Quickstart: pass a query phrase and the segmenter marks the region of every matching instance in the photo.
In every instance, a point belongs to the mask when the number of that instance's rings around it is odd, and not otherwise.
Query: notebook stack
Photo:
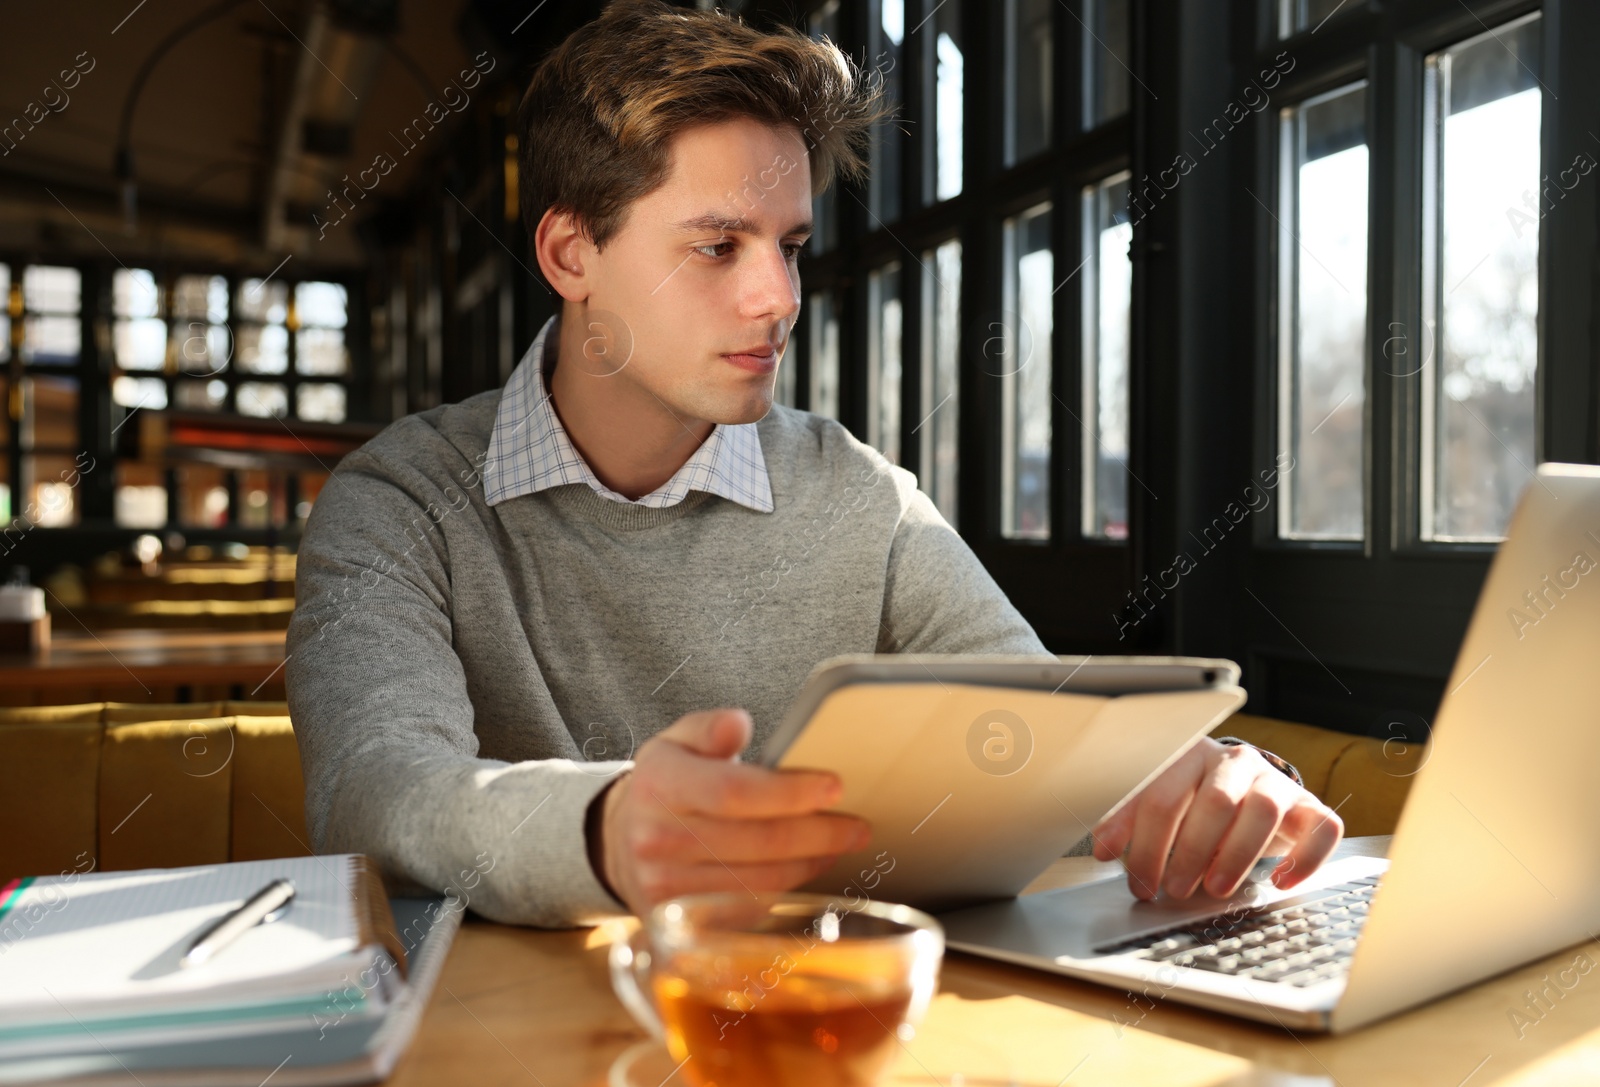
[[[275,1085],[365,1083],[386,1077],[413,1034],[464,911],[457,898],[388,899],[369,859],[357,853],[163,869],[31,877],[0,887],[0,1083],[195,1085],[260,1085],[269,1075]],[[278,878],[294,883],[294,898],[272,920],[253,925],[198,964],[179,965],[195,938]]]

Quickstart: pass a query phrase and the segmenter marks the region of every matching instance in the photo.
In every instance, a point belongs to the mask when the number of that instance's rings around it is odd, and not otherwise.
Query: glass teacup
[[[666,1045],[687,1081],[697,1087],[863,1087],[878,1082],[921,1020],[935,992],[944,948],[943,928],[930,916],[909,906],[812,894],[720,892],[679,897],[658,904],[632,935],[611,945],[610,966],[614,990],[636,1020]]]

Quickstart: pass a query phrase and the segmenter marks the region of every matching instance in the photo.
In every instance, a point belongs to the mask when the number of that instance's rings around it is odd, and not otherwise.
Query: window
[[[1085,111],[1084,124],[1086,128],[1093,128],[1126,113],[1129,107],[1130,68],[1128,62],[1130,51],[1130,0],[1090,0],[1086,5],[1089,17],[1084,26],[1084,72],[1088,83],[1084,94]]]
[[[22,357],[25,362],[43,366],[71,366],[77,362],[81,344],[81,273],[77,268],[32,265],[24,268],[22,280],[24,315]]]
[[[263,508],[287,513],[292,485],[265,506],[240,469],[170,469],[161,465],[116,459],[136,430],[123,431],[142,410],[200,411],[338,423],[349,418],[354,375],[349,344],[350,300],[346,285],[330,281],[283,282],[185,270],[166,273],[105,263],[99,265],[0,264],[0,360],[20,369],[20,381],[0,377],[0,402],[7,407],[0,430],[0,519],[26,514],[39,526],[74,526],[89,519],[130,528],[158,528],[167,524],[256,527]],[[104,409],[110,422],[103,434],[82,434],[79,423]],[[80,486],[90,472],[107,472],[110,481]],[[84,341],[85,328],[99,329],[95,340]]]
[[[926,50],[924,67],[933,77],[932,93],[924,93],[925,131],[932,131],[933,137],[922,172],[924,203],[950,199],[960,194],[963,187],[964,128],[963,119],[965,58],[960,27],[961,0],[923,0],[931,9],[912,33],[918,32]]]
[[[350,370],[350,360],[345,338],[348,301],[347,289],[341,284],[315,281],[298,283],[294,290],[295,304],[288,317],[289,327],[295,330],[297,374],[320,377],[346,378]],[[295,390],[295,415],[303,420],[341,423],[346,418],[346,390],[342,384],[332,382],[300,383]]]
[[[895,262],[869,273],[869,315],[868,398],[869,408],[868,443],[876,447],[893,463],[901,463],[900,441],[902,340],[902,311],[899,286],[901,265]]]
[[[341,423],[346,418],[346,391],[343,385],[328,382],[300,384],[296,390],[296,402],[295,415],[302,420]]]
[[[1084,473],[1082,531],[1087,538],[1126,539],[1128,532],[1128,431],[1132,265],[1129,253],[1133,229],[1128,217],[1129,173],[1122,172],[1084,191],[1083,319],[1083,463],[1093,469]]]
[[[168,494],[163,470],[158,466],[131,461],[116,465],[116,484],[113,515],[116,524],[123,527],[140,528],[160,528],[166,526],[168,519]]]
[[[1050,534],[1051,416],[1053,257],[1050,245],[1051,208],[1045,203],[1004,222],[1004,317],[999,339],[1002,420],[1001,433],[1002,496],[1001,531],[1010,538],[1047,539]]]
[[[1600,82],[1587,53],[1600,30],[1600,5],[1563,0],[1494,5],[1417,0],[1284,0],[1256,6],[1252,88],[1240,94],[1225,164],[1247,181],[1229,202],[1228,261],[1252,269],[1249,340],[1221,331],[1182,359],[1199,404],[1177,414],[1195,429],[1192,438],[1148,432],[1155,451],[1193,476],[1230,482],[1164,542],[1180,552],[1186,535],[1233,537],[1230,568],[1196,554],[1215,580],[1203,601],[1236,601],[1231,632],[1207,631],[1206,607],[1188,610],[1189,631],[1161,648],[1244,660],[1260,712],[1387,738],[1425,739],[1496,546],[1541,459],[1593,463],[1600,441],[1592,300],[1600,235],[1590,175],[1600,160],[1590,104]],[[1201,267],[1179,286],[1153,288],[1150,305],[1232,309],[1239,284],[1203,282],[1213,268]],[[1251,348],[1257,385],[1249,412],[1227,402],[1238,356]]]
[[[1004,159],[1006,166],[1025,160],[1044,149],[1049,143],[1052,123],[1053,83],[1053,39],[1051,25],[1054,4],[1046,0],[1005,0],[1005,77],[1006,81]]]
[[[32,525],[58,527],[78,524],[83,514],[77,492],[81,477],[78,460],[80,387],[78,372],[82,342],[82,273],[77,267],[30,265],[8,267],[5,274],[9,339],[4,352],[20,382],[7,381],[7,443],[0,449],[6,468],[5,504],[8,518],[23,517]]]
[[[1360,83],[1313,98],[1282,111],[1280,209],[1278,213],[1279,305],[1279,462],[1293,467],[1283,475],[1286,501],[1279,504],[1279,534],[1288,539],[1360,540],[1365,530],[1364,424],[1367,323],[1368,150],[1365,133],[1366,87]]]
[[[1278,0],[1279,12],[1280,35],[1286,37],[1308,30],[1314,33],[1341,10],[1359,10],[1361,3],[1350,0]]]
[[[870,145],[871,176],[869,183],[869,207],[873,216],[882,223],[892,222],[900,216],[901,166],[904,138],[901,128],[905,121],[897,114],[877,122],[873,128]],[[903,61],[901,48],[905,33],[905,0],[870,0],[873,17],[871,21],[868,67],[873,77],[882,80],[887,97],[894,103],[903,103],[902,81]]]
[[[860,7],[817,0],[806,5],[805,25],[813,37],[846,34],[846,51],[884,86],[901,119],[880,125],[868,145],[870,178],[840,187],[837,242],[812,245],[805,268],[808,308],[797,396],[810,410],[835,415],[851,432],[915,475],[917,484],[1050,642],[1109,651],[1117,635],[1105,618],[1131,572],[1129,468],[1130,313],[1138,278],[1130,253],[1130,111],[1147,103],[1132,75],[1132,0],[867,0]],[[980,53],[996,61],[976,77]],[[1079,264],[1093,250],[1095,267]]]
[[[160,375],[165,371],[168,348],[168,331],[163,295],[149,270],[120,268],[113,272],[113,359],[112,402],[135,412],[141,408],[164,409],[168,403],[168,382]],[[130,512],[124,517],[123,486],[119,481],[114,516],[117,524],[150,528],[149,515]],[[161,504],[159,525],[165,521],[165,499],[163,494]]]
[[[284,417],[288,415],[288,397],[285,384],[248,381],[240,383],[238,390],[239,409],[242,414],[264,417]]]
[[[808,393],[809,411],[834,419],[839,418],[840,344],[840,324],[833,296],[830,292],[815,292],[810,297],[809,357],[810,385]]]
[[[240,282],[236,296],[236,335],[238,339],[237,366],[241,372],[249,374],[285,374],[288,368],[288,333],[286,329],[288,288],[283,282],[264,282],[258,279],[247,279]]]
[[[813,196],[813,233],[809,241],[810,252],[819,254],[828,251],[838,243],[838,187],[836,183],[820,196]],[[815,40],[827,40],[839,45],[839,22],[840,0],[828,0],[809,15],[807,22],[810,37]]]
[[[113,349],[116,365],[125,372],[159,372],[164,369],[167,350],[167,329],[161,295],[151,272],[140,269],[131,270],[118,268],[113,274]]]
[[[796,407],[796,383],[794,357],[787,347],[777,369],[774,391],[774,403],[792,407]]]
[[[922,417],[915,430],[920,444],[920,485],[950,524],[956,524],[959,417],[959,373],[958,358],[962,254],[960,240],[950,240],[923,254]]]
[[[1423,316],[1437,362],[1422,373],[1420,525],[1423,539],[1447,541],[1497,540],[1503,536],[1517,498],[1531,477],[1539,453],[1535,445],[1539,222],[1578,181],[1570,169],[1571,186],[1541,177],[1540,19],[1534,16],[1480,35],[1429,57],[1426,68]]]
[[[233,349],[231,332],[228,326],[229,304],[227,281],[223,276],[182,275],[176,279],[173,291],[173,338],[177,345],[177,369],[179,373],[214,379],[229,368]],[[180,382],[178,398],[179,406],[220,410],[224,406],[227,388],[226,380]]]

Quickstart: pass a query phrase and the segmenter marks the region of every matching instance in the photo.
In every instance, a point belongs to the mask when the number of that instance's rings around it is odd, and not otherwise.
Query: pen
[[[274,920],[281,915],[296,894],[292,881],[280,878],[271,882],[237,908],[231,911],[196,937],[177,964],[181,969],[206,962],[222,948],[256,925]]]

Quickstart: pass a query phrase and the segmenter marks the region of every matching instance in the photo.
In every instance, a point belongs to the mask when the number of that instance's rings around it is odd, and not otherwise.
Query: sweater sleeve
[[[888,466],[902,508],[890,552],[877,652],[897,652],[1035,655],[1055,659],[975,555],[917,484],[915,476],[901,467]]]
[[[306,818],[314,853],[362,852],[376,860],[394,892],[420,889],[453,895],[480,914],[495,921],[550,927],[590,924],[627,911],[598,882],[585,854],[584,819],[588,803],[627,763],[590,763],[564,757],[513,763],[480,757],[465,674],[452,642],[451,591],[443,519],[475,516],[460,493],[412,473],[400,474],[365,449],[348,456],[318,496],[299,550],[295,612],[287,636],[286,685],[306,786]]]

